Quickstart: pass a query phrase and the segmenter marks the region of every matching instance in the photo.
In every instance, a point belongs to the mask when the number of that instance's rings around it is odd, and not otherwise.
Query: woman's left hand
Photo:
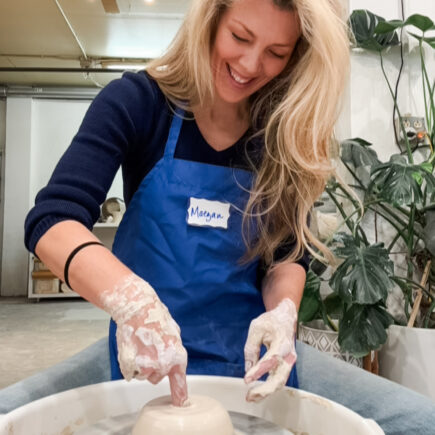
[[[245,382],[249,384],[269,372],[267,380],[262,384],[251,388],[247,393],[246,400],[257,402],[284,386],[288,379],[292,368],[297,358],[295,347],[295,334],[297,322],[297,308],[291,299],[287,298],[281,301],[276,308],[261,315],[251,322],[245,347]],[[259,360],[260,349],[263,343],[267,350],[263,357]]]

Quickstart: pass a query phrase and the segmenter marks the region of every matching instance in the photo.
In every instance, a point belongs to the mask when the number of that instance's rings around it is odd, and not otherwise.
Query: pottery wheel
[[[235,431],[235,435],[291,435],[291,432],[261,418],[231,411],[229,412]],[[100,421],[90,426],[75,431],[73,435],[130,435],[137,417],[137,413],[125,414],[120,416],[108,418]]]

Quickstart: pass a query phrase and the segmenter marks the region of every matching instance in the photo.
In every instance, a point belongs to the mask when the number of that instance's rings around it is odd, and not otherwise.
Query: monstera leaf
[[[431,30],[435,30],[435,24],[429,17],[418,14],[415,14],[409,17],[408,17],[404,24],[405,25],[412,25],[416,27],[423,32],[425,32]]]
[[[409,34],[415,38],[420,41],[425,42],[435,49],[435,37],[425,37],[415,34],[411,32],[408,32]]]
[[[435,178],[431,171],[432,167],[424,164],[418,165],[408,163],[405,157],[398,155],[393,155],[388,163],[380,164],[373,168],[372,173],[372,182],[369,187],[371,194],[376,189],[378,192],[378,196],[393,205],[398,206],[406,206],[415,203],[421,203],[423,199],[422,185],[425,180],[426,186],[429,195],[429,199],[433,199],[435,195]]]
[[[393,319],[381,305],[358,305],[356,304],[351,306],[344,316],[340,323],[340,327],[338,340],[341,350],[349,352],[358,358],[366,355],[372,350],[378,349],[386,341],[387,337],[386,329],[393,323]]]
[[[356,47],[379,52],[390,46],[394,46],[399,44],[399,38],[395,29],[386,33],[376,34],[375,30],[380,22],[385,22],[384,18],[378,16],[367,10],[354,10],[351,15],[349,20],[349,24],[355,39]]]
[[[403,27],[405,23],[403,21],[399,20],[391,20],[389,21],[380,21],[377,25],[374,31],[375,34],[383,34],[390,33],[394,31],[399,28]]]
[[[379,243],[368,246],[360,246],[352,236],[344,233],[338,233],[335,237],[335,241],[343,245],[338,247],[334,250],[337,256],[345,259],[343,263],[339,266],[331,278],[330,285],[335,292],[347,303],[351,304],[355,303],[360,304],[373,304],[379,301],[385,301],[388,295],[388,291],[393,287],[393,283],[390,277],[393,273],[393,264],[389,258],[387,250],[383,247],[383,243]]]
[[[355,167],[365,166],[370,165],[370,166],[380,164],[380,162],[376,153],[373,149],[369,148],[372,144],[360,138],[354,138],[345,140],[341,144],[341,151],[342,149],[341,157],[344,162],[350,163]]]
[[[304,289],[303,297],[301,303],[299,311],[298,316],[299,321],[304,322],[308,322],[316,318],[322,304],[320,294],[320,279],[313,271],[309,270],[307,274],[306,281]]]
[[[396,20],[386,21],[380,21],[374,30],[374,35],[390,34],[396,30],[401,27],[408,26],[412,25],[420,30],[424,33],[428,31],[435,30],[435,24],[429,17],[418,14],[414,14],[405,21]],[[408,31],[408,35],[409,34],[419,40],[427,43],[433,48],[435,48],[435,37],[427,37],[423,35],[418,35]]]
[[[325,298],[323,302],[326,312],[331,318],[340,320],[343,316],[344,308],[344,302],[340,297],[339,295],[335,293],[331,293]]]

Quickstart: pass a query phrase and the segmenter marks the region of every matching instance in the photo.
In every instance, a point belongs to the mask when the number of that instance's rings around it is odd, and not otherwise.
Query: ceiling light
[[[136,63],[138,64],[132,63],[107,63],[103,66],[108,69],[115,69],[134,70],[140,70],[145,68],[145,64],[143,63]]]

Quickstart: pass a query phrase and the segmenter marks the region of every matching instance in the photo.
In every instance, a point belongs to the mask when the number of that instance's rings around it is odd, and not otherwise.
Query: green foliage
[[[384,18],[378,16],[367,10],[355,10],[351,15],[349,21],[355,39],[356,47],[374,51],[381,51],[388,47],[398,45],[399,43],[399,39],[395,30],[384,33],[376,33],[375,31],[379,23],[386,22]]]
[[[354,45],[359,48],[379,53],[381,60],[381,66],[394,101],[396,110],[399,114],[399,120],[401,121],[401,117],[395,96],[389,83],[383,67],[382,53],[388,48],[392,46],[401,44],[398,31],[400,28],[415,27],[421,31],[423,35],[418,35],[408,30],[407,34],[417,39],[419,43],[423,81],[423,90],[425,102],[426,119],[430,135],[430,139],[433,143],[435,139],[435,106],[434,85],[429,78],[426,66],[423,49],[423,43],[428,44],[431,48],[435,49],[435,36],[426,36],[426,32],[435,30],[435,25],[432,19],[424,15],[416,14],[409,17],[404,21],[398,20],[387,21],[383,18],[378,16],[367,10],[356,10],[350,15],[349,24],[355,38]],[[408,151],[408,157],[412,162],[412,155],[408,141],[406,140]],[[404,123],[400,122],[402,131],[405,135],[403,124]]]
[[[399,20],[395,20],[385,21],[382,17],[378,17],[379,21],[376,27],[373,31],[373,35],[389,34],[402,27],[409,26],[411,25],[417,28],[423,32],[435,30],[435,24],[429,17],[418,14],[415,14],[409,17],[405,21]]]
[[[318,275],[310,269],[307,274],[303,297],[300,306],[298,316],[299,321],[305,323],[310,322],[311,320],[323,318],[327,324],[331,324],[328,318],[338,320],[343,317],[344,309],[344,302],[339,296],[334,293],[332,293],[323,299],[320,294],[320,289],[321,281]]]
[[[374,52],[379,55],[381,68],[392,98],[406,146],[405,155],[392,155],[388,162],[381,162],[371,144],[362,138],[354,138],[343,141],[340,159],[354,180],[353,187],[357,189],[361,204],[335,179],[330,179],[325,189],[341,215],[349,233],[338,232],[328,243],[342,261],[330,278],[322,278],[324,272],[313,263],[309,272],[301,309],[303,322],[321,318],[326,325],[333,327],[338,319],[339,342],[341,349],[359,357],[379,348],[387,339],[386,330],[394,320],[386,310],[386,300],[394,284],[403,291],[404,299],[404,311],[408,319],[414,300],[414,290],[420,287],[426,299],[419,327],[435,327],[435,154],[433,144],[435,137],[435,79],[430,77],[426,67],[424,46],[426,50],[435,49],[435,37],[425,33],[435,30],[435,23],[428,17],[416,13],[405,20],[387,20],[366,10],[355,10],[348,19],[353,37],[353,47]],[[425,107],[425,124],[427,128],[427,140],[425,145],[411,148],[394,91],[384,67],[383,53],[391,47],[401,44],[399,30],[407,28],[419,29],[420,35],[406,29],[406,33],[418,41],[421,64],[422,87]],[[362,225],[362,216],[369,211],[381,216],[395,233],[388,246],[383,243],[370,243]],[[402,241],[406,254],[407,270],[406,277],[395,274],[392,254],[398,240]],[[413,280],[417,269],[420,273],[429,260],[433,261],[427,289]],[[332,291],[326,298],[320,295],[320,283],[327,280]],[[418,163],[414,162],[414,153],[419,152]],[[344,202],[352,207],[344,207]],[[313,276],[315,270],[319,276]]]
[[[300,307],[298,315],[299,321],[304,322],[308,322],[313,319],[317,317],[321,307],[322,302],[320,295],[320,279],[313,271],[309,270],[307,274],[305,286],[303,296]]]
[[[346,304],[374,304],[380,301],[385,302],[389,291],[394,285],[390,278],[394,271],[394,267],[392,262],[389,258],[388,252],[381,243],[365,246],[356,239],[350,235],[345,233],[338,233],[335,238],[335,242],[339,245],[335,248],[336,255],[344,260],[334,273],[330,280],[330,286],[342,299]]]
[[[340,297],[337,293],[330,293],[323,301],[324,310],[329,317],[340,321],[344,315],[345,305],[344,301]]]
[[[380,162],[375,151],[370,148],[372,144],[360,138],[355,138],[351,139],[347,139],[341,143],[341,158],[344,162],[352,164],[355,167],[370,165],[370,166],[375,165],[380,163]]]
[[[429,17],[418,14],[415,14],[409,17],[408,17],[404,24],[405,26],[408,25],[412,25],[416,27],[423,32],[429,31],[431,30],[435,30],[435,25],[434,23]]]
[[[340,328],[338,340],[341,350],[349,352],[356,357],[362,357],[368,354],[372,349],[376,349],[387,340],[386,330],[393,322],[392,318],[383,307],[376,305],[362,305],[354,304],[345,314],[340,324]]]
[[[408,32],[408,34],[409,34],[419,41],[422,42],[424,42],[428,44],[433,48],[435,48],[435,37],[424,37],[411,32]]]
[[[428,194],[431,201],[435,199],[435,178],[432,173],[432,167],[428,162],[418,165],[410,164],[405,157],[398,155],[392,155],[389,162],[377,165],[371,170],[372,182],[369,187],[369,192],[372,193],[376,189],[380,198],[393,205],[398,206],[410,206],[414,204],[422,205],[424,201],[423,182],[426,189],[426,195]]]
[[[427,211],[426,216],[426,224],[424,228],[424,241],[427,248],[431,255],[435,258],[435,204],[433,209]]]

